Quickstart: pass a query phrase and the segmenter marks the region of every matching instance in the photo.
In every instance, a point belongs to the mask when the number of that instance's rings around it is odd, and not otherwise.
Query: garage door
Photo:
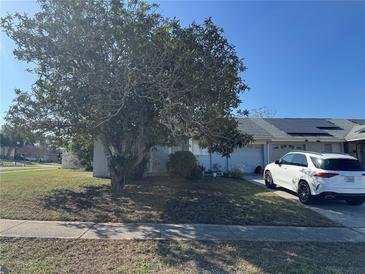
[[[231,169],[238,167],[243,167],[245,172],[248,173],[253,173],[256,167],[259,166],[263,167],[264,159],[263,160],[264,150],[264,145],[249,145],[245,147],[240,149],[235,150],[235,152],[231,154],[231,158],[229,160],[229,165]]]

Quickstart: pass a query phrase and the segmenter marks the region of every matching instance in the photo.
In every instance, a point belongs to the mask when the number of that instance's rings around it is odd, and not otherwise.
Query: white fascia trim
[[[361,138],[357,139],[346,139],[345,142],[349,142],[360,141],[364,141],[365,139],[365,138]]]

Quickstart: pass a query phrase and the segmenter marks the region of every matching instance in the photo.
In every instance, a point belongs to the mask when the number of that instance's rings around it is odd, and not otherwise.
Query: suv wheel
[[[313,197],[311,193],[310,187],[309,186],[307,182],[301,181],[300,183],[299,181],[298,192],[298,196],[301,203],[306,204],[311,204],[313,201]]]
[[[365,199],[357,198],[350,198],[352,199],[347,199],[346,201],[349,205],[358,206],[363,204],[364,202],[365,204]]]
[[[276,185],[275,185],[270,171],[267,171],[265,174],[265,184],[267,188],[271,189],[275,189],[276,187]]]

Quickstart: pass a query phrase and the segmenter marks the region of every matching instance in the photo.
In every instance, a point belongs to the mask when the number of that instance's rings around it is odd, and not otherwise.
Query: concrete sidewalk
[[[13,220],[0,219],[0,237],[9,237],[54,238],[79,239],[116,239],[120,240],[124,239],[181,240],[235,240],[258,241],[318,241],[329,242],[342,241],[365,242],[365,232],[357,231],[347,228],[332,227],[328,228],[324,227],[301,227],[279,226],[250,226],[228,225],[190,224],[141,224],[107,223],[73,222],[49,221]]]

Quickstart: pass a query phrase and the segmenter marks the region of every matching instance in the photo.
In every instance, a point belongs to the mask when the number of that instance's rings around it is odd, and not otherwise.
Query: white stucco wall
[[[97,139],[94,144],[93,161],[93,177],[109,178],[110,174],[104,150],[104,147],[100,139]]]

